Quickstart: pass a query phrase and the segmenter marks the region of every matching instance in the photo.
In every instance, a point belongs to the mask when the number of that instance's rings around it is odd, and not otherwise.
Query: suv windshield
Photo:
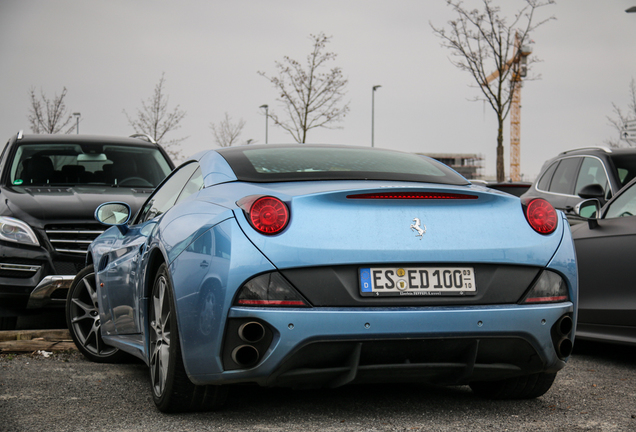
[[[9,183],[15,186],[31,186],[58,185],[62,186],[81,185],[106,185],[128,187],[156,187],[172,170],[160,151],[154,147],[107,144],[25,143],[18,147],[11,162]]]
[[[464,178],[443,164],[422,156],[394,151],[377,149],[330,146],[314,146],[305,144],[297,146],[238,147],[222,149],[218,151],[228,162],[239,180],[255,182],[306,181],[319,180],[387,180],[425,182],[464,185],[470,184]]]

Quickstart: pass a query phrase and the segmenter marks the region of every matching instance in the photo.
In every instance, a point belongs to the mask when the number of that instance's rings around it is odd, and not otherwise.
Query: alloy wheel
[[[154,286],[151,305],[150,342],[150,364],[152,384],[153,390],[156,396],[161,396],[165,390],[168,377],[168,371],[170,360],[171,324],[171,310],[169,292],[167,288],[167,281],[165,275],[160,275],[157,279]]]
[[[85,351],[98,358],[102,357],[107,358],[118,352],[118,349],[105,344],[100,333],[100,328],[101,324],[98,307],[98,298],[95,283],[95,273],[91,271],[83,276],[71,289],[69,306],[69,325],[78,342]]]

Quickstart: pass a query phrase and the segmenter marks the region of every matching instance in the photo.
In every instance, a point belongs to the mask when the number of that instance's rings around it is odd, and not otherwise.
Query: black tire
[[[530,399],[539,397],[545,394],[551,387],[556,377],[556,373],[538,373],[524,376],[495,381],[481,381],[473,382],[469,384],[473,392],[480,396],[488,398],[501,400],[506,399]]]
[[[174,295],[166,265],[162,263],[155,278],[149,305],[150,374],[153,400],[160,411],[170,413],[180,412],[209,411],[220,407],[224,404],[227,397],[228,390],[227,386],[216,386],[212,385],[202,386],[195,385],[189,380],[184,367],[178,332]]]
[[[78,273],[72,283],[67,296],[66,309],[66,321],[71,336],[79,351],[90,361],[101,363],[117,363],[126,359],[127,355],[116,348],[108,345],[103,341],[100,329],[101,325],[98,308],[98,299],[93,265],[89,265]]]

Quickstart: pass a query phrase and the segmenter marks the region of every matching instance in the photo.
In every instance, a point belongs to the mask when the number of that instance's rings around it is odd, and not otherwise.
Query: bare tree
[[[616,118],[608,117],[609,122],[617,131],[621,138],[617,139],[610,139],[605,142],[612,147],[631,147],[636,146],[636,140],[632,139],[621,139],[626,127],[628,121],[636,121],[636,81],[632,78],[630,85],[630,92],[629,96],[630,100],[627,106],[627,112],[624,113],[616,104],[612,103],[614,113]]]
[[[153,96],[142,102],[142,109],[138,109],[136,117],[131,118],[125,110],[124,111],[130,126],[138,133],[147,134],[160,144],[173,159],[178,160],[181,158],[181,150],[180,145],[188,137],[167,140],[166,136],[169,132],[173,131],[181,127],[181,122],[187,113],[179,108],[179,104],[170,111],[168,108],[169,99],[164,90],[165,78],[165,73],[163,73],[160,79],[155,87]]]
[[[63,133],[70,134],[74,129],[73,125],[69,126],[73,117],[69,114],[64,100],[67,94],[67,90],[65,86],[60,95],[55,95],[53,99],[48,99],[41,89],[39,98],[37,95],[34,88],[30,88],[30,105],[28,119],[31,125],[32,132],[36,134],[56,134]]]
[[[342,71],[338,66],[326,71],[322,71],[327,67],[326,63],[335,59],[337,54],[330,52],[325,52],[325,48],[331,37],[326,36],[322,33],[308,37],[313,41],[313,50],[307,57],[306,67],[297,61],[285,56],[282,62],[274,62],[278,71],[278,76],[269,76],[264,72],[257,73],[269,80],[281,95],[277,100],[282,103],[286,112],[284,118],[270,112],[269,116],[274,123],[290,133],[296,142],[305,143],[308,131],[317,127],[336,128],[332,124],[343,120],[349,110],[349,103],[342,104],[342,100],[346,92],[345,90],[348,80],[343,77]]]
[[[230,116],[226,112],[223,120],[217,125],[210,122],[210,127],[213,133],[215,141],[220,147],[227,147],[231,146],[237,142],[242,130],[245,125],[245,121],[241,118],[237,123],[233,123]]]
[[[496,113],[498,122],[497,143],[497,181],[505,181],[503,138],[504,121],[509,113],[515,86],[520,85],[520,80],[514,78],[519,72],[513,65],[519,63],[511,61],[520,55],[520,48],[529,42],[529,34],[539,26],[555,18],[552,16],[537,23],[533,22],[535,9],[553,3],[553,0],[542,2],[538,0],[524,0],[525,4],[514,16],[509,25],[505,17],[500,16],[500,8],[493,5],[491,0],[483,0],[483,11],[465,8],[460,0],[447,0],[447,4],[457,13],[457,19],[448,22],[449,29],[435,27],[430,23],[434,33],[442,39],[442,46],[450,49],[453,57],[452,63],[458,68],[471,74],[482,94],[473,100],[486,100]],[[533,57],[528,59],[527,66],[539,60]]]

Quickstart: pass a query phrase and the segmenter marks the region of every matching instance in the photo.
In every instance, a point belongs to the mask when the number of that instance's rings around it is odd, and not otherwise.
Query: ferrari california
[[[159,410],[167,412],[215,409],[224,403],[228,388],[235,384],[301,388],[336,387],[352,383],[431,383],[441,385],[469,385],[477,395],[499,399],[540,397],[549,389],[572,352],[577,309],[577,269],[568,220],[543,199],[523,200],[508,194],[473,184],[443,164],[421,156],[376,148],[306,145],[236,146],[201,152],[182,164],[155,190],[135,216],[124,202],[103,203],[96,211],[96,220],[111,227],[89,245],[86,268],[75,278],[67,298],[67,321],[74,341],[85,357],[98,362],[114,362],[132,354],[149,365],[152,396]]]

